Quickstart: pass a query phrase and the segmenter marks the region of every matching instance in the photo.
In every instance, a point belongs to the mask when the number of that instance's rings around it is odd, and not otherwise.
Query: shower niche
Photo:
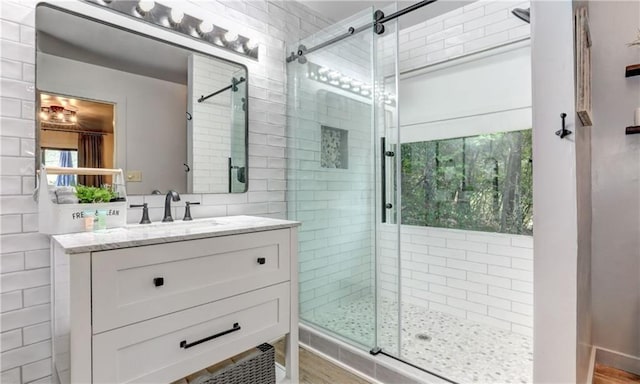
[[[348,169],[348,132],[349,131],[322,125],[321,128],[321,168]]]

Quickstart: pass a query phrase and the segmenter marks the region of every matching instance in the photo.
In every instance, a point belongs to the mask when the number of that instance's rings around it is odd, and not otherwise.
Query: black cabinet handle
[[[188,344],[186,340],[181,341],[180,344],[180,348],[188,349],[189,348],[197,345],[214,339],[228,334],[234,332],[239,331],[241,328],[238,323],[234,323],[232,328],[213,335],[193,342]]]
[[[266,263],[266,259],[264,257],[260,257],[257,259],[257,263],[261,265],[262,265]]]
[[[157,277],[153,279],[154,285],[155,287],[159,287],[164,285],[164,278],[162,277]]]

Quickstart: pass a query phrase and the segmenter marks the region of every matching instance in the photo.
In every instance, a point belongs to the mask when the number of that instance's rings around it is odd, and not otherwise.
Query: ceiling
[[[371,1],[353,0],[347,1],[325,0],[298,0],[315,11],[333,21],[339,21],[349,16],[366,9],[387,9],[395,3],[394,1]],[[476,0],[440,0],[405,15],[399,17],[400,29],[406,28],[410,26],[450,11],[473,2]],[[390,8],[400,10],[418,2],[419,1],[397,1],[397,8]],[[387,16],[392,13],[386,12]]]

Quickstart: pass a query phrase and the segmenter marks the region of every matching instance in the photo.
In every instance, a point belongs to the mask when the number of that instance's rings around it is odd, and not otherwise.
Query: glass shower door
[[[287,64],[288,81],[287,184],[288,217],[304,222],[299,231],[299,243],[300,315],[302,322],[368,350],[375,345],[375,217],[376,213],[375,198],[373,111],[373,68],[372,64],[373,40],[371,31],[365,31],[334,43]],[[287,52],[303,51],[346,33],[349,28],[371,23],[373,12],[370,8],[288,47]]]
[[[385,138],[385,148],[379,151],[385,170],[384,196],[388,199],[379,206],[386,214],[378,219],[378,325],[378,345],[385,353],[453,382],[531,382],[532,352],[533,275],[531,117],[531,71],[527,24],[512,16],[509,4],[496,1],[478,1],[466,5],[435,14],[429,6],[416,10],[411,17],[423,21],[411,24],[400,19],[397,37],[388,37],[395,31],[391,22],[385,23],[387,44],[378,44],[377,83],[397,90],[398,99],[385,101],[381,94],[376,105],[377,133]],[[518,28],[522,35],[502,33],[505,37],[521,36],[501,43],[471,38],[503,26]],[[457,23],[462,13],[475,20],[442,33],[433,30]],[[393,70],[385,68],[385,47],[398,55]],[[501,18],[503,24],[493,25],[492,17]]]
[[[374,111],[375,132],[376,192],[376,302],[377,332],[376,349],[392,356],[401,356],[401,320],[400,313],[401,309],[400,250],[400,218],[398,186],[398,141],[399,143],[397,92],[397,20],[392,20],[384,24],[384,34],[375,35],[375,51],[373,56],[375,84]],[[394,4],[380,10],[386,15],[392,14],[397,10]]]

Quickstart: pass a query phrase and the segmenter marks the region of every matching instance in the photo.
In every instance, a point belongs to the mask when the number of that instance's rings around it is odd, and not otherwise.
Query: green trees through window
[[[474,230],[481,231],[531,235],[533,230],[532,169],[532,138],[530,130],[505,132],[460,138],[402,144],[402,224]]]

